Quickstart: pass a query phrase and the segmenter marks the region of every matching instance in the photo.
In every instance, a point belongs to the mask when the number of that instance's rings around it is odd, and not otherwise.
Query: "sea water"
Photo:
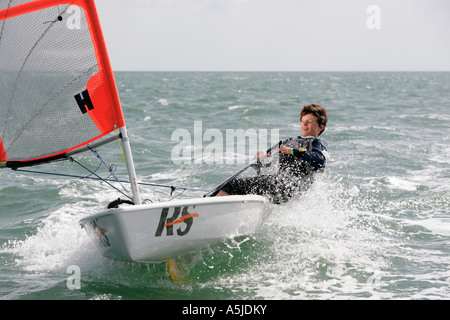
[[[225,240],[183,261],[189,274],[183,283],[171,283],[165,264],[142,264],[114,261],[103,257],[78,223],[79,219],[104,209],[109,202],[124,195],[106,184],[91,180],[0,170],[0,299],[106,299],[110,300],[147,299],[265,299],[269,300],[322,299],[450,299],[450,73],[382,72],[326,73],[228,72],[136,73],[118,72],[116,76],[139,178],[142,182],[179,187],[171,194],[171,188],[141,185],[143,198],[157,201],[200,196],[243,166],[236,159],[252,158],[238,149],[233,153],[225,148],[211,161],[212,153],[201,153],[214,142],[202,135],[208,130],[224,137],[227,129],[267,133],[267,143],[271,142],[270,133],[282,139],[300,135],[299,113],[303,104],[318,103],[326,107],[329,114],[329,122],[322,137],[328,141],[330,154],[326,170],[307,193],[286,204],[269,206],[269,212],[260,231],[252,236]],[[117,143],[98,150],[103,159],[115,169],[118,176],[126,179],[124,162]],[[72,161],[36,167],[31,170],[86,176],[90,175]],[[184,148],[183,161],[175,162],[173,150],[180,144],[179,130],[192,134],[192,146]],[[75,159],[95,171],[99,166],[99,158],[86,152]],[[200,146],[194,142],[195,122],[201,123]],[[203,156],[202,161],[194,161],[199,154]],[[102,176],[109,174],[100,168]]]

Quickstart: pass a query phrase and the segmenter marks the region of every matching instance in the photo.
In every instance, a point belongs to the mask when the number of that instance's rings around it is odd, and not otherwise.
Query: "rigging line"
[[[26,170],[18,168],[16,168],[11,170],[18,172],[30,173],[46,175],[59,176],[63,177],[76,178],[83,180],[85,179],[92,180],[100,181],[103,180],[95,177],[91,177],[92,175],[92,173],[87,176],[83,176],[75,175],[65,174],[50,172],[46,172],[31,170]]]
[[[57,21],[62,21],[63,19],[61,11],[59,7],[61,6],[59,5],[56,6],[56,7],[58,11],[58,16],[55,20],[51,21],[48,21],[44,22],[44,24],[49,23],[53,23]],[[67,9],[66,10],[67,12]]]
[[[172,194],[176,189],[179,189],[187,191],[197,191],[202,192],[206,191],[203,189],[191,188],[172,186],[160,184],[146,183],[142,182],[138,182],[139,185],[151,186],[158,187],[170,188],[172,190]]]
[[[119,183],[124,190],[124,192],[125,190],[128,194],[129,192],[123,185],[119,180],[115,174],[114,175],[115,169],[113,172],[113,166],[116,166],[114,165],[108,165],[103,159],[97,151],[93,149],[88,145],[88,149],[92,151],[91,152],[95,154],[100,161],[107,169],[110,174],[105,180],[107,180],[110,176],[114,177],[115,181]]]
[[[168,200],[169,201],[171,201],[183,194],[186,190],[185,188],[183,191],[182,191],[178,194]],[[171,194],[172,195],[175,190],[173,188]]]
[[[104,181],[105,179],[97,177],[90,177],[94,174],[92,173],[87,176],[83,176],[66,174],[49,172],[36,171],[32,170],[28,170],[17,168],[12,170],[19,172],[39,174],[48,175],[59,176],[63,177],[76,178],[83,180],[85,179],[99,181]],[[186,191],[193,191],[206,192],[207,190],[191,188],[182,187],[178,187],[166,185],[149,183],[142,182],[138,182],[139,185],[150,186],[155,187],[170,188],[173,194],[173,192],[178,189]],[[123,183],[130,183],[129,181],[121,180],[117,181]]]
[[[122,162],[122,161],[126,160],[126,156],[124,151],[120,142],[120,139],[121,135],[118,129],[116,124],[114,124],[114,134],[115,132],[117,142],[120,150],[123,156],[118,162]]]
[[[71,161],[72,161],[76,163],[86,170],[90,172],[98,178],[99,181],[100,179],[103,183],[104,182],[114,189],[130,199],[132,199],[132,196],[128,194],[125,193],[114,186],[108,181],[104,179],[94,172],[93,172],[79,162],[72,158],[71,157]]]
[[[83,179],[89,179],[93,174],[93,173],[97,172],[100,168],[102,164],[103,163],[99,163],[99,164],[95,170],[88,175],[82,178]],[[99,179],[96,178],[92,178],[97,180]],[[108,179],[107,177],[105,180]]]

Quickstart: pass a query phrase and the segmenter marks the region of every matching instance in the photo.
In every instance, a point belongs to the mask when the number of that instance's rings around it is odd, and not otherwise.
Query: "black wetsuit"
[[[325,140],[312,137],[298,137],[285,140],[282,145],[292,148],[294,148],[293,155],[280,155],[279,164],[279,168],[276,174],[270,175],[263,175],[247,178],[239,178],[232,181],[221,189],[231,195],[256,194],[266,196],[271,202],[280,203],[288,201],[296,194],[306,191],[310,186],[314,180],[315,174],[322,171],[325,167],[328,151],[328,146]]]

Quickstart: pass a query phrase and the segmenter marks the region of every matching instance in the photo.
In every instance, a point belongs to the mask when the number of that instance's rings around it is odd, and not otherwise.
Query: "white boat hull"
[[[265,198],[254,195],[240,196],[212,197],[180,200],[132,206],[124,205],[116,209],[109,209],[105,211],[82,219],[79,223],[95,241],[101,249],[104,256],[119,260],[149,263],[163,262],[198,250],[214,243],[238,236],[254,234],[260,228],[263,219]]]

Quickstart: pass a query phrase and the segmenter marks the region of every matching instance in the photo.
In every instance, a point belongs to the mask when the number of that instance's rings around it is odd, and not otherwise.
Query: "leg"
[[[220,190],[216,196],[217,197],[224,196],[228,196],[230,195],[226,192],[222,190]]]

